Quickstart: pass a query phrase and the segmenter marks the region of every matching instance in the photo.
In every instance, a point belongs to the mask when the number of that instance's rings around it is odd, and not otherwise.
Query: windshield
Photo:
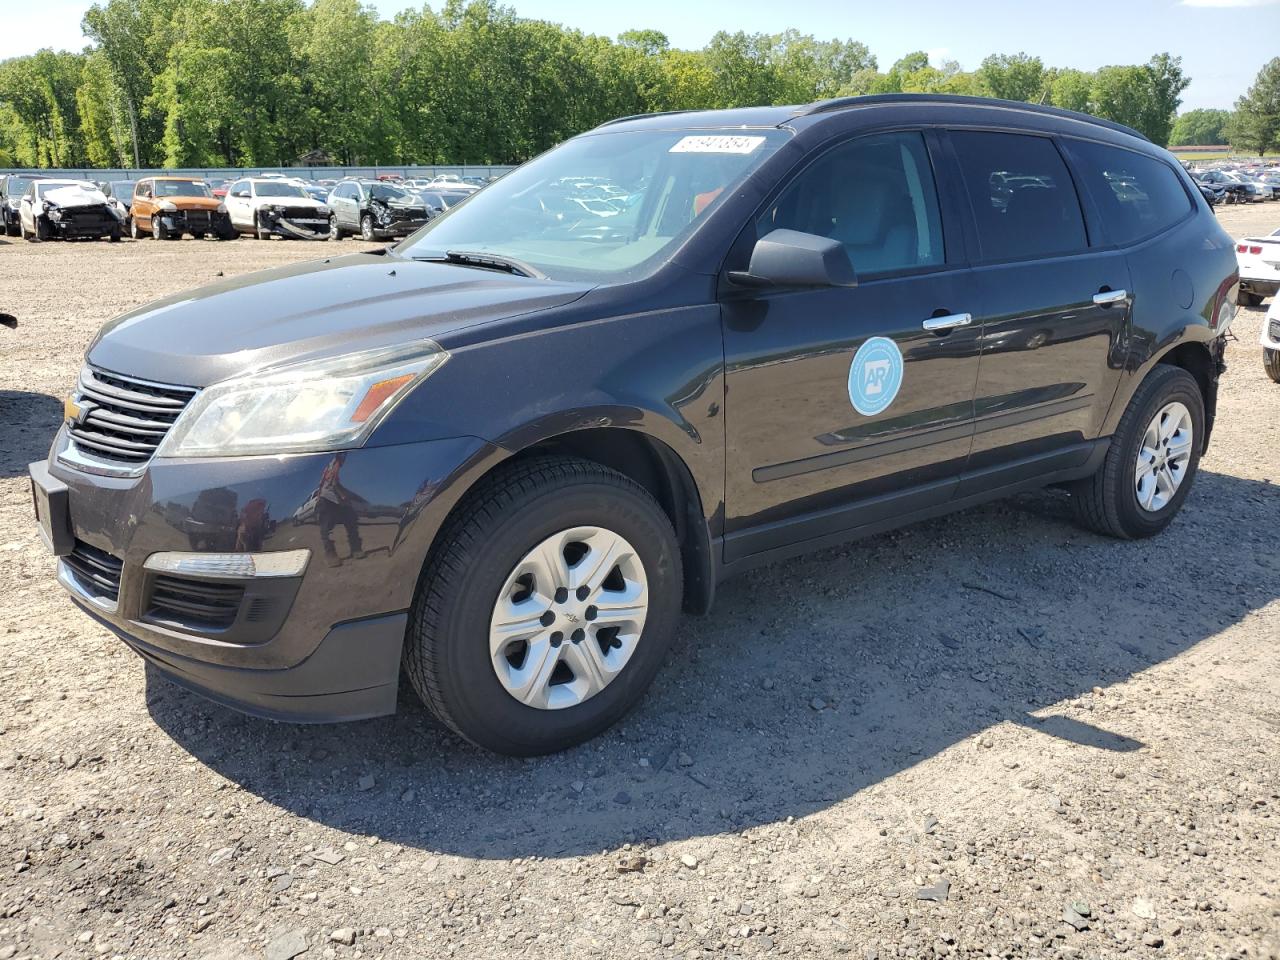
[[[258,181],[254,187],[256,196],[263,197],[308,197],[307,193],[300,185],[273,181]]]
[[[155,196],[160,197],[172,196],[193,197],[211,197],[209,187],[201,181],[188,181],[156,180],[155,185]]]
[[[696,133],[685,131],[601,133],[577,138],[518,168],[427,225],[395,249],[398,254],[423,259],[441,258],[449,251],[481,252],[517,259],[535,267],[552,279],[615,279],[640,270],[675,247],[722,197],[782,144],[789,135],[779,130]]]
[[[131,197],[134,189],[134,181],[113,181],[109,183],[111,195],[118,198]]]
[[[412,201],[413,197],[407,192],[396,187],[389,186],[384,184],[375,184],[370,189],[370,195],[374,198],[386,201]]]
[[[34,178],[15,176],[10,176],[7,180],[6,192],[8,196],[16,198],[22,194],[27,188]]]

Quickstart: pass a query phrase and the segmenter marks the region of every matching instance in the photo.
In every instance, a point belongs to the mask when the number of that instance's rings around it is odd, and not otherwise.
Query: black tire
[[[339,225],[336,214],[332,214],[329,221],[330,227],[330,232],[329,239],[333,241],[341,241],[344,235]]]
[[[4,232],[6,236],[19,236],[21,233],[20,222],[16,221],[12,222],[6,219],[4,223]]]
[[[1263,363],[1264,369],[1269,377],[1275,382],[1280,383],[1280,350],[1269,348],[1264,348],[1263,355]]]
[[[148,235],[139,230],[137,222],[135,218],[131,216],[128,219],[128,229],[130,237],[135,240],[142,240]]]
[[[263,240],[270,240],[270,232],[264,229],[261,225],[258,215],[255,212],[253,220],[253,228],[256,239]]]
[[[111,230],[107,236],[110,243],[117,243],[121,241],[123,233],[121,227],[117,226]]]
[[[612,725],[639,701],[663,662],[679,616],[683,581],[679,550],[670,520],[651,495],[628,477],[592,462],[565,457],[539,457],[501,467],[469,493],[447,522],[425,566],[417,588],[405,644],[404,666],[409,680],[433,714],[461,736],[482,747],[506,755],[529,756],[559,751],[591,738]],[[631,658],[614,679],[588,700],[562,709],[538,709],[520,702],[500,684],[489,656],[488,631],[494,603],[507,577],[528,551],[546,538],[571,526],[600,525],[625,537],[635,548],[648,579],[649,605],[643,631]]]
[[[50,230],[48,222],[43,216],[34,218],[34,235],[30,238],[37,242],[43,242],[48,240],[50,236]]]
[[[362,215],[360,220],[361,234],[362,239],[371,242],[377,240],[371,214],[366,213]]]
[[[1204,441],[1204,401],[1196,380],[1182,368],[1160,363],[1148,374],[1131,399],[1114,434],[1102,466],[1093,476],[1078,482],[1071,487],[1077,520],[1083,525],[1101,534],[1124,539],[1139,539],[1157,534],[1167,526],[1180,509],[1194,482]],[[1146,429],[1161,408],[1174,401],[1184,403],[1191,415],[1193,436],[1190,460],[1186,474],[1167,504],[1158,511],[1146,511],[1139,503],[1135,488],[1136,462]]]
[[[160,241],[169,239],[169,232],[163,223],[162,219],[158,216],[153,215],[151,219],[151,230],[153,238]]]
[[[1255,307],[1260,306],[1265,298],[1260,294],[1242,290],[1238,294],[1238,302],[1240,306]]]

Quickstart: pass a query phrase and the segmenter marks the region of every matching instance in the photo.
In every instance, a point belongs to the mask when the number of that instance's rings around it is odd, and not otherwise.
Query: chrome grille
[[[157,384],[132,378],[86,366],[81,372],[76,399],[83,412],[68,423],[68,432],[73,442],[82,453],[101,459],[124,464],[141,464],[150,459],[173,424],[197,391],[193,388]]]

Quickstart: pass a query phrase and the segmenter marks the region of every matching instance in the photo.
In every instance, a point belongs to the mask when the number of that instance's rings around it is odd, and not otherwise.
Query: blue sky
[[[789,27],[824,38],[858,39],[870,46],[884,69],[905,52],[925,49],[936,59],[954,59],[971,70],[988,54],[1025,52],[1039,56],[1049,65],[1092,69],[1106,64],[1143,62],[1153,53],[1167,51],[1183,58],[1183,68],[1192,79],[1181,108],[1229,107],[1247,87],[1263,64],[1280,50],[1280,0],[1070,0],[1054,3],[1001,0],[902,0],[892,3],[821,0],[650,0],[643,4],[562,0],[506,0],[523,16],[550,20],[609,37],[631,28],[653,28],[665,32],[676,47],[701,47],[718,29],[776,33]],[[37,5],[22,0],[0,0],[0,58],[31,52],[43,45],[77,50],[85,43],[78,26],[87,0],[45,0]],[[412,3],[402,0],[372,0],[386,18]]]

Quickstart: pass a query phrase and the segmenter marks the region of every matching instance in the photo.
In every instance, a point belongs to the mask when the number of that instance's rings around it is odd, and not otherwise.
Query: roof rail
[[[603,122],[596,129],[633,120],[641,119],[651,117],[676,115],[681,114],[699,112],[695,110],[683,109],[681,110],[671,110],[637,114],[614,118]]]
[[[1144,134],[1126,125],[1079,112],[1051,106],[1020,101],[961,95],[909,93],[890,93],[873,95],[842,97],[820,101],[797,108],[794,116],[808,116],[858,107],[892,103],[938,103],[1011,109],[1061,117],[1104,127],[1149,141]]]

